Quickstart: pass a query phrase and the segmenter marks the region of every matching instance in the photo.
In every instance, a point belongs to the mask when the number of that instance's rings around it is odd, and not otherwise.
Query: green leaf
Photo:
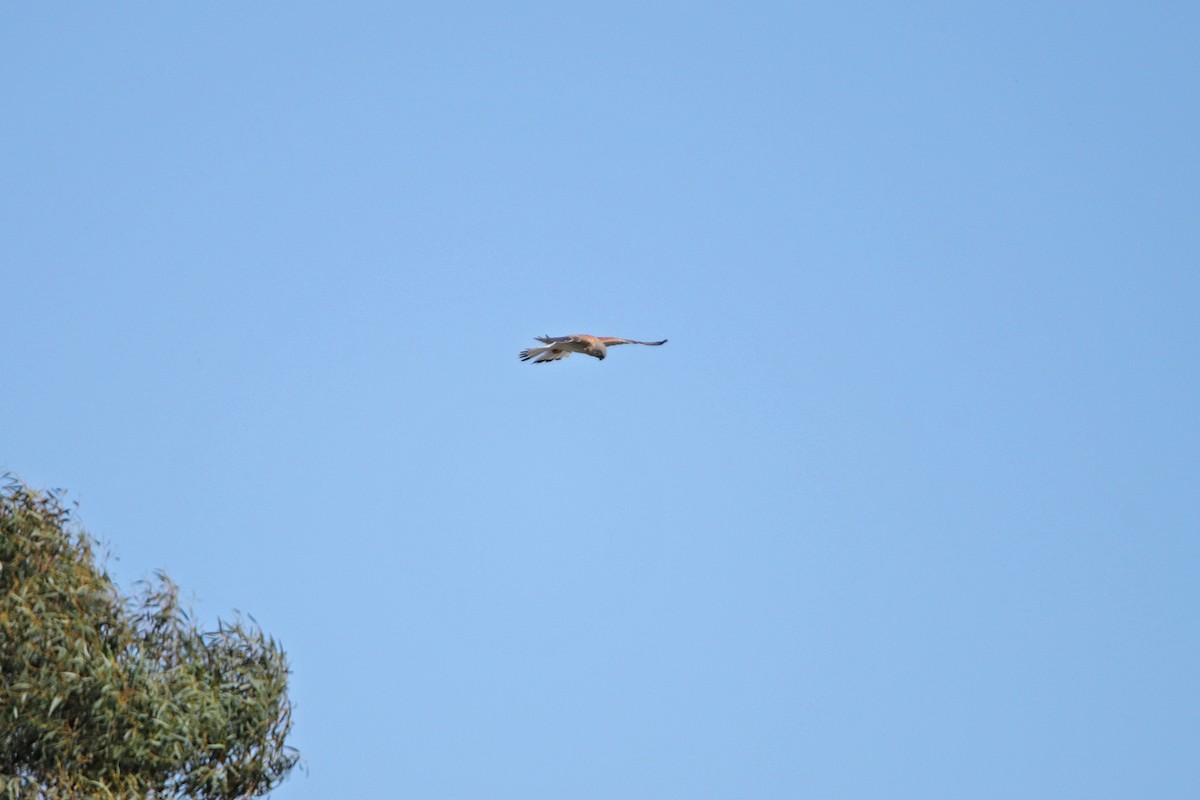
[[[159,800],[228,800],[263,796],[287,776],[300,758],[286,743],[293,711],[287,696],[288,664],[282,647],[255,626],[217,621],[218,636],[204,633],[180,605],[178,589],[161,573],[126,598],[95,559],[93,539],[74,524],[58,496],[37,493],[14,480],[0,481],[0,700],[0,744],[0,798],[36,797],[155,798]]]

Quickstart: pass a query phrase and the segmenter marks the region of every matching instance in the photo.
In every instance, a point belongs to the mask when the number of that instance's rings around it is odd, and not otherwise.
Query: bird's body
[[[522,361],[532,361],[536,363],[546,363],[563,359],[574,353],[580,353],[602,360],[606,357],[608,347],[624,344],[632,344],[658,346],[666,343],[666,339],[655,342],[645,342],[614,337],[599,337],[583,334],[558,337],[543,336],[535,338],[547,346],[530,348],[521,352],[519,356]]]

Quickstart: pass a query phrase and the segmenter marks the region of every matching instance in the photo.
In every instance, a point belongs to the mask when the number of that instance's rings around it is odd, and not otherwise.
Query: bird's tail
[[[545,347],[535,347],[524,350],[519,353],[520,360],[524,361],[528,361],[546,352],[551,348]]]
[[[544,347],[535,347],[521,352],[519,356],[522,361],[528,361],[533,359],[533,363],[547,363],[563,359],[570,355],[570,351],[565,351],[555,346],[548,346]]]

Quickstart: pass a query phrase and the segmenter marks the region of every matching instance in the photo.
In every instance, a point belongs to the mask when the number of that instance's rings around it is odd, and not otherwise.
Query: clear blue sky
[[[1197,798],[1200,789],[1200,197],[1200,13],[1194,3],[373,3],[9,4],[0,14],[0,465],[36,485],[68,488],[86,525],[112,547],[123,586],[163,568],[190,594],[203,621],[245,610],[286,646],[294,671],[295,743],[308,762],[274,797],[561,798]],[[536,368],[515,358],[538,334],[579,332],[671,341]]]

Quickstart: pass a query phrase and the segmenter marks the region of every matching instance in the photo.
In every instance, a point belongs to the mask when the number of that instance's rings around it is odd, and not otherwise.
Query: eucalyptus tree
[[[177,587],[162,573],[127,597],[120,592],[97,557],[95,540],[74,521],[59,492],[38,492],[9,477],[0,488],[0,800],[80,798],[195,798],[199,800],[226,800],[263,796],[287,776],[299,760],[297,752],[286,744],[293,709],[287,695],[288,666],[283,648],[253,624],[237,619],[203,632],[180,605]]]

